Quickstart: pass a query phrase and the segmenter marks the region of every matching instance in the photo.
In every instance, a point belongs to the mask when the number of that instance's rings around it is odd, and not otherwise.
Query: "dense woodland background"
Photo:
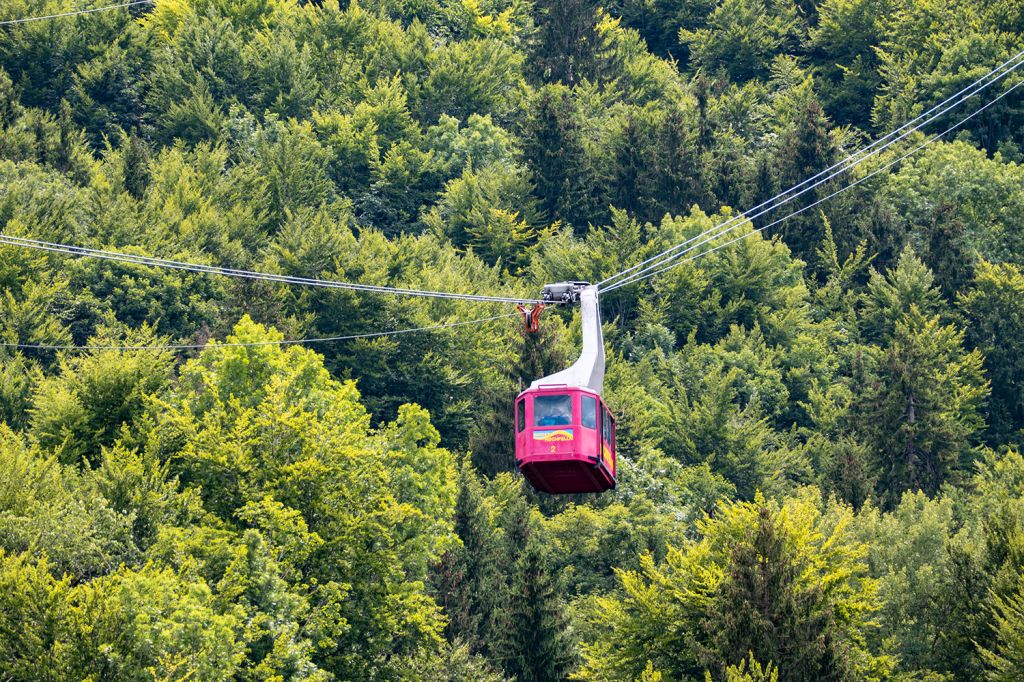
[[[510,306],[291,287],[0,247],[0,539],[0,680],[705,680],[1020,680],[1024,666],[1024,456],[1024,99],[1015,92],[949,137],[789,222],[603,298],[609,361],[606,397],[619,419],[619,489],[602,496],[558,499],[533,494],[513,471],[510,403],[524,381],[566,365],[579,345],[572,313],[548,310],[539,336],[525,338],[515,317],[438,331],[310,346],[217,346],[217,341],[269,341],[397,329],[511,313]],[[1010,0],[365,0],[157,0],[150,6],[0,27],[0,223],[4,234],[275,273],[533,298],[546,281],[601,279],[789,187],[942,100],[1024,47],[1024,4]],[[794,202],[804,206],[920,144],[921,134]],[[0,21],[85,7],[77,0],[2,0]],[[56,350],[12,345],[142,345],[210,342],[203,351]],[[944,119],[947,125],[1022,78],[1015,74]]]

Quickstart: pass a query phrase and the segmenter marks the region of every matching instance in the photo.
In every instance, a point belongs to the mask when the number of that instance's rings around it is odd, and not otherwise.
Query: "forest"
[[[1024,122],[1024,4],[1017,0],[150,0],[1,0],[0,5],[0,681],[406,681],[784,682],[808,680],[1017,681],[1024,679]],[[512,401],[533,379],[563,368],[580,353],[580,315],[569,307],[549,307],[529,334],[510,303],[309,286],[155,266],[146,257],[273,275],[530,300],[550,281],[601,281],[726,221],[739,228],[667,269],[601,294],[608,368],[604,397],[617,419],[618,487],[600,495],[547,496],[532,490],[514,466]],[[1006,63],[1005,77],[913,133],[759,218],[750,209],[832,167]],[[118,253],[120,261],[26,246],[24,239]]]

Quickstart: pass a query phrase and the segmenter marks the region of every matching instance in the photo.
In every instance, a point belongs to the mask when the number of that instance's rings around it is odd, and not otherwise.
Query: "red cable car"
[[[546,286],[544,294],[545,301],[578,302],[582,305],[583,348],[580,358],[568,369],[537,380],[517,397],[515,406],[516,464],[528,481],[538,490],[553,494],[602,492],[616,487],[615,426],[614,418],[601,399],[604,373],[604,349],[596,287],[576,282]]]

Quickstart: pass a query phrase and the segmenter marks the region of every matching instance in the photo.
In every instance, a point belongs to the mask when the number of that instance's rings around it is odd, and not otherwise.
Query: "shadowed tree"
[[[537,41],[534,47],[534,69],[541,80],[548,82],[561,82],[571,86],[592,73],[596,63],[599,37],[596,28],[599,4],[593,0],[539,0],[534,4],[538,29]]]
[[[582,233],[590,222],[596,222],[602,212],[602,199],[597,175],[585,145],[579,110],[569,89],[560,85],[544,86],[536,95],[524,125],[523,136],[523,152],[536,186],[535,192],[542,210],[550,221],[559,220],[571,224],[577,233]]]

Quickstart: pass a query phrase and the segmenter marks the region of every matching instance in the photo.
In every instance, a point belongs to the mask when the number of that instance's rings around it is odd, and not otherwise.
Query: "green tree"
[[[851,415],[855,431],[871,449],[878,474],[877,493],[887,506],[895,505],[903,491],[921,489],[933,495],[943,483],[957,480],[971,463],[971,450],[984,426],[982,408],[988,393],[988,385],[983,376],[981,355],[978,351],[966,352],[963,347],[964,333],[951,325],[942,325],[937,317],[928,318],[913,305],[908,313],[896,323],[891,343],[885,348],[871,347],[864,353],[864,367],[855,373],[853,386],[855,397]]]
[[[507,601],[496,614],[498,641],[495,645],[494,656],[500,661],[506,673],[523,682],[553,682],[564,678],[570,664],[571,648],[559,603],[557,578],[552,573],[547,551],[539,534],[529,527],[533,522],[525,521],[527,526],[525,538],[512,533],[510,546],[518,540],[526,544],[515,548],[516,554],[506,593]]]
[[[1021,636],[1024,631],[1024,598],[1019,593],[1008,599],[998,599],[994,606],[994,625],[997,637],[997,643],[994,651],[982,648],[981,654],[989,668],[986,677],[993,682],[1009,682],[1019,679],[1020,672],[1024,664],[1024,641]]]
[[[882,41],[886,19],[896,3],[886,0],[825,0],[817,4],[817,21],[810,32],[810,52],[817,63],[818,83],[827,112],[840,123],[851,123],[867,129],[871,123],[870,113],[862,104],[872,99],[882,82],[877,53],[873,48]]]
[[[945,569],[939,575],[934,626],[942,636],[932,639],[929,663],[937,670],[948,671],[961,679],[983,679],[986,666],[995,662],[987,652],[1001,655],[1001,649],[1010,657],[1014,656],[1012,641],[1000,621],[1010,624],[1013,620],[1012,610],[1020,584],[1024,553],[1024,511],[1022,504],[1024,460],[1019,452],[1010,450],[998,455],[989,451],[979,465],[977,474],[971,481],[973,492],[964,511],[965,527],[951,538],[946,547]]]
[[[725,0],[715,7],[701,27],[690,30],[684,27],[680,30],[679,41],[689,46],[691,58],[695,66],[722,72],[734,81],[743,81],[766,74],[771,57],[795,46],[800,26],[795,3],[759,0]]]
[[[88,355],[74,354],[62,360],[61,374],[40,381],[32,406],[32,431],[43,447],[51,449],[65,462],[75,463],[87,460],[94,463],[100,461],[100,447],[112,445],[124,425],[129,425],[143,412],[146,396],[162,388],[169,378],[172,356],[166,351],[137,350],[133,351],[97,350]],[[154,339],[149,333],[135,338]],[[97,337],[97,342],[101,346],[103,337]]]
[[[871,616],[879,607],[875,581],[868,577],[863,559],[866,547],[850,534],[851,511],[843,510],[837,518],[823,516],[808,494],[775,507],[759,496],[754,503],[728,503],[700,524],[701,538],[670,550],[664,564],[645,556],[640,571],[620,571],[621,594],[598,598],[588,616],[601,641],[584,644],[583,680],[637,679],[648,665],[672,678],[700,677],[706,666],[721,672],[745,658],[743,643],[778,666],[779,679],[805,679],[806,671],[832,679],[854,679],[885,674],[894,662],[868,652],[863,639],[871,627]]]
[[[460,544],[447,550],[434,569],[432,580],[437,598],[447,617],[445,633],[448,640],[465,642],[471,652],[484,652],[489,650],[491,643],[489,635],[495,601],[495,592],[500,581],[495,560],[498,547],[487,501],[480,481],[470,462],[465,460],[461,463],[457,480],[458,490],[455,507],[453,525]]]
[[[130,681],[158,678],[172,680],[231,680],[244,656],[235,633],[241,622],[234,613],[217,613],[210,590],[205,584],[184,579],[170,570],[147,566],[138,571],[123,569],[76,588],[68,617],[69,672],[72,677]]]
[[[532,99],[529,113],[523,125],[523,153],[529,170],[536,183],[536,192],[540,208],[549,220],[561,220],[573,226],[581,234],[590,222],[597,222],[602,208],[601,201],[602,194],[595,168],[586,147],[579,111],[571,90],[561,85],[549,85],[539,89]]]
[[[779,675],[778,669],[770,663],[763,666],[755,659],[751,652],[747,659],[743,659],[739,664],[726,668],[724,679],[728,682],[777,682]],[[711,674],[706,673],[706,678]]]
[[[1019,218],[1024,201],[1021,180],[1024,173],[1018,165],[1006,163],[1000,155],[991,158],[982,151],[964,142],[959,141],[927,148],[922,155],[903,165],[885,181],[879,196],[883,204],[893,214],[885,228],[893,239],[907,238],[928,260],[945,291],[971,281],[976,253],[993,262],[1018,262],[1024,246],[1020,240]],[[939,244],[930,245],[939,236]]]
[[[64,679],[66,659],[69,653],[67,626],[68,600],[72,589],[69,575],[57,580],[51,573],[52,567],[46,560],[33,561],[25,554],[8,554],[0,547],[0,650],[0,667],[11,682],[47,681]]]
[[[934,285],[934,277],[931,271],[917,256],[910,246],[902,252],[896,265],[884,275],[872,270],[863,296],[858,330],[866,341],[883,344],[892,338],[897,324],[914,308],[924,315],[931,316],[946,312],[946,308],[941,300],[939,291]]]
[[[369,431],[369,415],[360,403],[353,383],[331,380],[318,354],[295,346],[285,348],[265,343],[282,337],[244,318],[227,341],[251,346],[212,345],[182,368],[177,389],[153,410],[156,427],[149,430],[146,448],[172,463],[171,470],[185,486],[200,486],[204,511],[226,524],[240,517],[272,536],[307,535],[308,556],[292,557],[304,581],[290,592],[301,598],[294,608],[287,605],[294,595],[276,596],[280,579],[256,536],[249,536],[245,552],[229,560],[239,567],[242,591],[262,614],[266,624],[256,631],[265,648],[281,639],[282,652],[272,647],[254,658],[281,657],[275,668],[306,654],[284,617],[269,607],[292,610],[288,617],[305,625],[317,647],[307,657],[317,666],[345,679],[392,674],[403,659],[423,646],[437,644],[444,624],[436,604],[423,591],[421,568],[436,560],[450,531],[450,497],[437,478],[447,476],[446,452],[436,449],[436,436],[420,411],[411,408],[379,433]],[[309,601],[309,616],[302,617],[301,600]],[[227,582],[227,572],[216,579]]]
[[[554,0],[541,0],[535,4],[536,21],[538,28],[537,42],[534,49],[534,69],[543,82],[560,82],[570,86],[591,75],[598,59],[599,39],[597,29],[599,5],[593,0],[571,0],[565,3]]]
[[[968,343],[981,351],[985,359],[985,370],[992,387],[986,415],[991,440],[997,443],[1011,441],[1024,422],[1024,365],[1021,360],[1024,349],[1018,347],[1024,337],[1024,314],[1020,307],[1024,290],[1024,277],[1018,267],[1011,264],[997,265],[981,261],[978,265],[973,286],[959,295],[958,304],[967,319],[966,330]]]
[[[540,235],[536,227],[538,219],[529,179],[524,169],[494,164],[476,172],[468,165],[459,177],[449,181],[438,201],[423,219],[424,224],[438,235],[450,239],[454,244],[471,248],[489,264],[501,263],[512,272],[520,271],[528,265]]]
[[[485,658],[472,654],[466,645],[451,644],[446,646],[439,652],[422,651],[410,659],[402,671],[403,679],[428,680],[435,682],[462,682],[466,680],[473,680],[481,682],[508,682],[506,678],[494,669]]]
[[[815,176],[833,166],[839,157],[839,150],[829,131],[830,123],[817,100],[810,96],[796,115],[791,127],[781,137],[776,156],[779,180],[782,187],[796,186],[808,177]],[[813,262],[813,256],[824,237],[822,221],[813,211],[807,211],[787,219],[779,228],[787,243],[797,256],[809,262]],[[795,198],[784,210],[786,214],[802,209],[814,203],[832,189],[827,184]]]
[[[0,515],[0,547],[15,554],[25,552],[36,558],[43,557],[56,575],[66,574],[78,582],[111,572],[120,565],[136,565],[142,557],[133,532],[134,518],[131,510],[115,508],[103,494],[101,485],[91,476],[81,473],[77,464],[63,466],[51,455],[5,425],[0,424]]]
[[[852,525],[854,533],[865,543],[870,574],[877,579],[882,605],[877,615],[879,627],[870,637],[876,647],[885,647],[900,658],[900,670],[908,672],[940,669],[935,649],[948,635],[945,627],[944,596],[952,566],[951,540],[957,531],[953,499],[940,497],[933,499],[919,491],[904,493],[897,506],[889,514],[867,503]]]

